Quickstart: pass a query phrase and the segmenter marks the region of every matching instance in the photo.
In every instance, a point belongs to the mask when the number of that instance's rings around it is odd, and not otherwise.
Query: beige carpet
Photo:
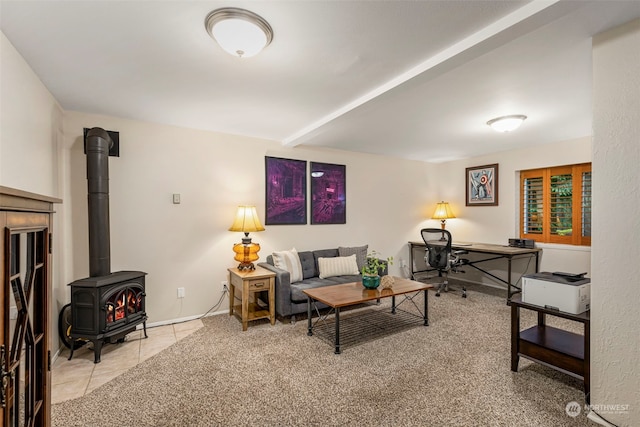
[[[52,409],[53,426],[226,426],[230,425],[305,426],[590,426],[583,411],[576,419],[565,414],[566,403],[574,401],[584,404],[581,381],[521,358],[519,373],[510,372],[510,312],[502,291],[470,285],[468,299],[450,293],[438,298],[430,292],[430,327],[408,325],[392,333],[369,333],[365,340],[351,333],[341,355],[334,355],[332,344],[318,336],[308,337],[306,319],[292,324],[254,322],[244,334],[238,319],[223,315],[203,319],[205,327],[124,374],[81,398],[54,405]],[[384,316],[372,316],[371,310],[388,310],[388,300],[383,304],[346,312],[340,318],[347,331],[350,316],[369,323]],[[536,319],[532,313],[523,310],[522,325],[533,325]],[[577,325],[559,320],[550,323],[572,328]]]

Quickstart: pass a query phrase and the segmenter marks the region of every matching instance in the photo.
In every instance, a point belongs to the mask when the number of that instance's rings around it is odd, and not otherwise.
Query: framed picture
[[[333,164],[310,162],[311,190],[311,224],[346,224],[346,166]]]
[[[279,225],[302,224],[307,224],[306,177],[306,161],[271,157],[265,156],[266,208],[265,225]]]
[[[489,165],[466,168],[466,206],[498,206],[498,163]]]

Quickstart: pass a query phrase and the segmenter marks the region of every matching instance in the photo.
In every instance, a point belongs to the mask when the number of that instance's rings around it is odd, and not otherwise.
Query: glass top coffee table
[[[340,334],[340,312],[341,308],[357,305],[370,301],[378,301],[383,298],[392,298],[391,313],[396,315],[396,308],[407,301],[411,301],[416,308],[424,322],[424,326],[428,326],[428,289],[433,289],[433,285],[396,277],[394,277],[394,282],[391,288],[365,289],[361,282],[355,282],[310,289],[302,291],[308,296],[308,331],[307,335],[311,336],[319,321],[325,320],[330,314],[335,313],[335,334],[334,338],[336,355],[341,353]],[[333,309],[322,316],[317,305],[318,301]],[[425,293],[422,310],[413,300],[421,292]],[[314,324],[312,317],[314,307],[318,317]],[[400,303],[396,304],[396,296],[402,296]]]

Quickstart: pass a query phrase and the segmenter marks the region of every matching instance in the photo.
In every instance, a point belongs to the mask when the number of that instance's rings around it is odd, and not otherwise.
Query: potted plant
[[[364,287],[370,289],[376,289],[380,284],[380,273],[382,273],[388,265],[393,265],[393,257],[389,257],[385,260],[379,258],[377,251],[373,251],[367,254],[366,260],[361,270],[362,274],[362,282]]]

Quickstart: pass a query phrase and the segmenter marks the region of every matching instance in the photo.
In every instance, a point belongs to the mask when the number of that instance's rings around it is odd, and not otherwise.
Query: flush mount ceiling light
[[[251,57],[258,53],[272,41],[273,37],[273,31],[268,22],[258,15],[250,11],[238,8],[222,8],[215,10],[208,14],[205,20],[205,27],[212,38],[227,52],[235,56],[241,57]]]
[[[514,130],[518,128],[528,116],[522,115],[509,115],[492,119],[486,123],[493,129],[498,132],[509,132]]]

